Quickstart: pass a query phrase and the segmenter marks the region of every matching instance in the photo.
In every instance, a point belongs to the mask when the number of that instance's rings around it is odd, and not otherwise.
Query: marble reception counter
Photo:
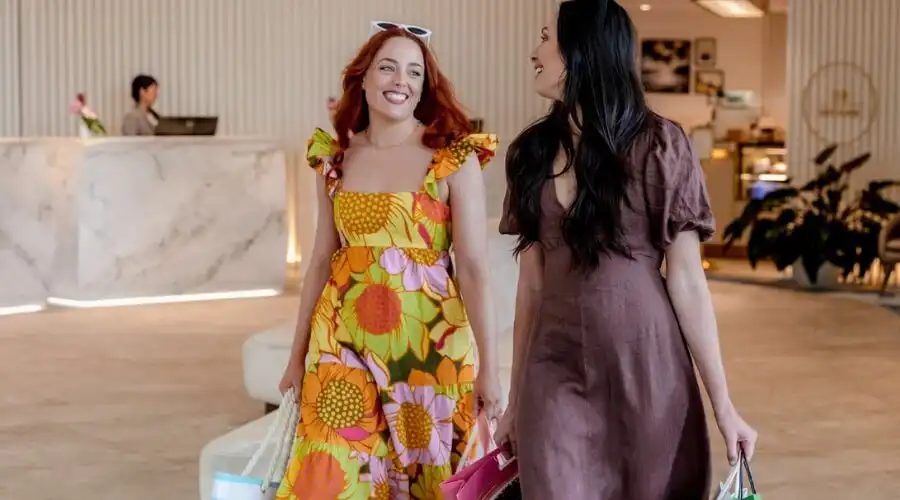
[[[274,141],[238,138],[158,138],[49,139],[0,139],[0,308],[48,303],[79,307],[149,297],[228,292],[276,294],[284,285],[287,251],[285,153]]]

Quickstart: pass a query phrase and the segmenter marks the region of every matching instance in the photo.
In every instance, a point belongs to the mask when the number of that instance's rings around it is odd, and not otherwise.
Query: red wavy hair
[[[386,41],[395,37],[403,37],[414,41],[420,48],[424,58],[425,80],[420,101],[414,111],[414,115],[426,128],[422,140],[423,145],[432,149],[439,149],[448,145],[454,140],[471,133],[468,118],[462,106],[457,100],[450,82],[439,69],[436,58],[421,39],[403,29],[394,28],[377,33],[369,39],[349,65],[345,69],[343,75],[343,92],[333,115],[333,123],[340,147],[345,150],[349,145],[351,134],[356,134],[365,130],[370,123],[368,106],[363,93],[363,80],[377,53]]]

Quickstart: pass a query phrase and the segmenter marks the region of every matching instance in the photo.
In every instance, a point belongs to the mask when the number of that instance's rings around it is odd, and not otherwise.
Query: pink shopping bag
[[[461,462],[455,474],[441,484],[441,490],[445,500],[512,500],[521,498],[518,488],[518,469],[515,457],[506,457],[503,449],[495,447],[479,460],[468,464]],[[468,457],[479,434],[475,428],[463,456]],[[481,432],[482,439],[486,446],[493,441],[488,432]],[[483,430],[487,431],[487,425],[482,425]],[[479,424],[483,424],[483,420],[479,418]]]

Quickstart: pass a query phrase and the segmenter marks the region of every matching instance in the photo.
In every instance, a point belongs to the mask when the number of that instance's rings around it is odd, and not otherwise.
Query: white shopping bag
[[[741,451],[736,465],[732,467],[725,481],[720,483],[720,488],[715,500],[759,500],[760,498],[757,494],[750,471],[750,467],[745,455]],[[743,488],[744,481],[742,477],[742,471],[746,471],[747,479],[749,480],[750,488]]]
[[[285,393],[276,416],[262,442],[240,475],[216,472],[213,481],[211,500],[274,500],[293,448],[299,416],[295,390],[291,389]],[[274,447],[274,453],[263,477],[251,477],[252,473],[262,456],[270,447]]]

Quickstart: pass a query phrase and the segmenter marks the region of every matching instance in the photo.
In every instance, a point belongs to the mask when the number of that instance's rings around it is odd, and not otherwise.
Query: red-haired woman
[[[309,270],[305,278],[292,356],[280,388],[298,387],[301,410],[300,434],[277,499],[440,499],[439,484],[455,471],[472,433],[476,413],[482,410],[489,419],[499,417],[500,396],[485,241],[486,223],[482,170],[497,149],[495,136],[470,134],[467,118],[425,43],[411,28],[397,26],[375,33],[344,72],[343,93],[332,114],[337,138],[318,128],[310,140],[307,155],[310,166],[318,172],[318,227]],[[452,245],[456,272],[449,256]]]

